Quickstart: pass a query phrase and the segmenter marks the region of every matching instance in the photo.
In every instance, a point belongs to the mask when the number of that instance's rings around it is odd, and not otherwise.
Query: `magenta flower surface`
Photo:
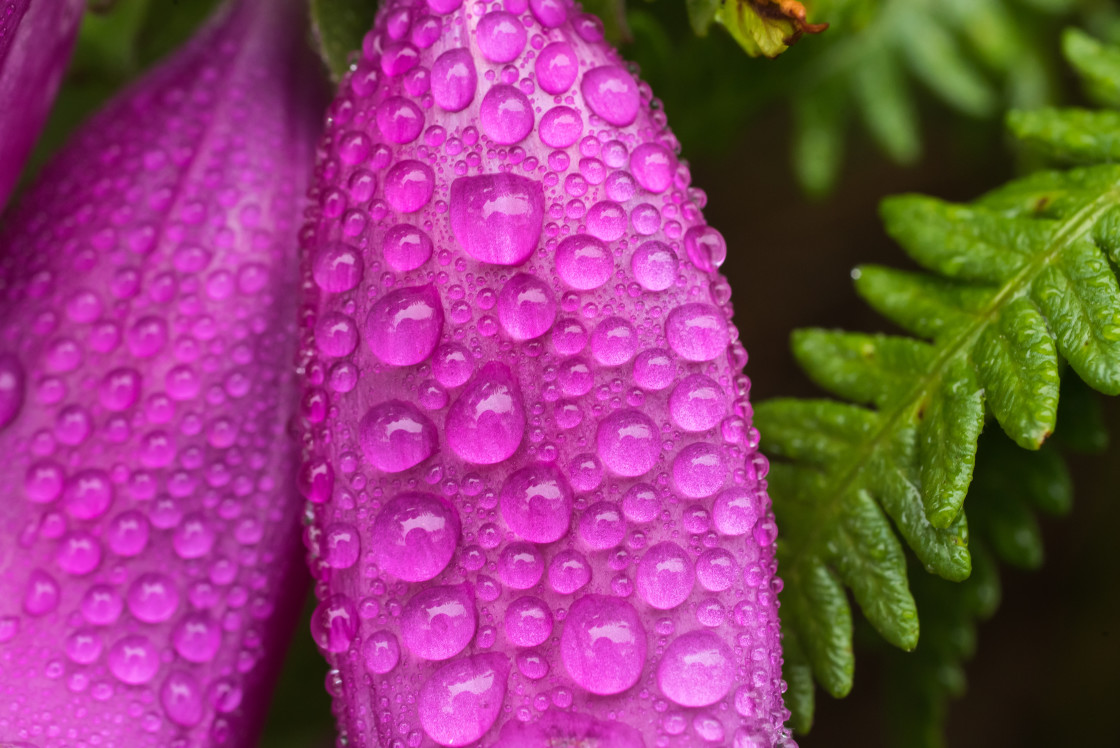
[[[3,114],[0,118],[0,212],[7,200],[50,109],[67,66],[85,5],[85,0],[9,0],[0,7],[0,110]]]
[[[298,400],[291,363],[295,357],[298,209],[310,173],[319,112],[312,89],[300,81],[317,66],[296,59],[302,38],[299,4],[246,0],[229,5],[218,20],[79,131],[15,210],[0,242],[0,623],[0,744],[50,746],[252,746],[304,590],[299,534],[300,507],[286,427]]]
[[[747,355],[731,322],[730,287],[717,270],[727,254],[723,237],[703,221],[704,195],[691,182],[659,102],[604,40],[600,21],[564,0],[512,0],[486,4],[451,0],[398,0],[386,3],[331,108],[314,190],[314,218],[305,231],[302,421],[305,456],[298,479],[315,517],[306,537],[319,601],[311,632],[333,667],[329,681],[342,734],[348,745],[625,748],[792,745],[785,728],[773,521],[743,367]]]

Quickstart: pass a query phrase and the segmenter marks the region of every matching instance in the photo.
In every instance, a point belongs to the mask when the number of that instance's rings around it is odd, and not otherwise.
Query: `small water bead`
[[[562,280],[569,286],[578,290],[593,290],[603,285],[614,273],[614,258],[607,246],[597,238],[586,234],[576,234],[561,241],[557,247],[555,257],[556,269]]]
[[[391,672],[398,665],[400,658],[400,647],[396,637],[390,632],[386,630],[380,630],[367,637],[362,646],[363,657],[366,668],[370,673],[379,675]]]
[[[596,361],[605,366],[618,366],[629,362],[634,356],[637,349],[638,341],[637,331],[629,322],[620,317],[608,317],[600,322],[592,333],[590,340],[590,349]]]
[[[583,412],[578,404],[571,400],[561,400],[556,403],[554,407],[554,418],[557,424],[560,428],[565,430],[574,428],[583,422]]]
[[[435,182],[434,173],[430,167],[420,161],[408,159],[399,161],[390,168],[385,177],[385,198],[394,209],[402,213],[411,213],[419,210],[429,203],[434,190]]]
[[[449,659],[463,650],[474,636],[477,624],[477,615],[474,604],[464,585],[445,585],[425,589],[413,596],[405,605],[401,616],[400,631],[405,645],[412,653],[421,658],[435,661]]]
[[[726,396],[719,384],[709,377],[701,374],[693,374],[678,382],[669,399],[670,414],[675,425],[688,432],[702,432],[715,427],[726,414]]]
[[[8,424],[12,422],[21,410],[25,395],[25,378],[23,368],[18,359],[12,354],[0,354],[0,430],[4,429]]]
[[[665,243],[655,240],[651,240],[642,244],[634,253],[631,260],[631,268],[635,278],[642,287],[650,291],[662,291],[671,287],[676,278],[678,267],[678,259],[675,253]]]
[[[327,357],[342,357],[347,356],[355,350],[358,340],[358,333],[357,326],[352,318],[339,312],[327,312],[317,319],[315,330],[315,337],[318,350]]]
[[[220,649],[222,641],[222,630],[218,623],[205,611],[194,611],[184,616],[176,625],[171,634],[171,641],[176,651],[184,660],[194,663],[204,663],[212,661]]]
[[[630,170],[634,177],[643,188],[652,193],[659,194],[663,192],[671,186],[676,173],[678,164],[676,156],[668,149],[658,143],[644,143],[633,150],[630,159]]]
[[[180,600],[179,590],[175,582],[167,575],[157,572],[147,572],[137,577],[129,587],[126,598],[129,611],[137,619],[146,623],[160,623],[170,619],[178,608]]]
[[[572,490],[561,472],[550,464],[534,464],[516,471],[508,478],[502,488],[500,496],[501,514],[507,525],[522,539],[535,543],[549,543],[561,539],[568,530],[573,502]]]
[[[657,515],[661,506],[655,489],[648,484],[639,483],[629,488],[623,498],[622,505],[623,513],[628,521],[638,524],[642,524],[652,521]]]
[[[469,256],[482,262],[500,265],[518,265],[526,261],[536,246],[542,230],[544,213],[544,195],[540,182],[512,174],[501,173],[458,178],[451,185],[449,208],[451,228],[458,243]]]
[[[74,576],[83,576],[89,574],[99,566],[102,556],[102,548],[96,537],[85,531],[75,531],[66,534],[60,539],[56,555],[56,561],[62,570]]]
[[[193,727],[202,720],[205,709],[202,687],[193,674],[180,670],[175,670],[170,673],[163,683],[160,690],[160,702],[164,713],[170,721],[181,727]]]
[[[593,550],[606,550],[615,547],[621,543],[626,533],[626,525],[621,511],[617,504],[609,502],[597,502],[586,509],[581,517],[579,525],[579,536],[583,543]]]
[[[534,339],[549,331],[556,317],[557,305],[551,290],[547,284],[534,276],[520,272],[505,283],[498,296],[497,304],[498,316],[504,330],[514,339],[520,341]]]
[[[410,42],[396,41],[385,44],[381,59],[381,69],[387,75],[393,77],[404,74],[417,65],[419,58],[419,51]]]
[[[369,158],[372,148],[372,143],[368,135],[360,131],[353,131],[342,134],[339,139],[338,151],[340,159],[346,164],[353,165],[362,163]]]
[[[103,379],[98,391],[100,403],[108,410],[118,412],[124,411],[131,407],[138,399],[141,387],[142,378],[137,370],[126,367],[122,367],[109,371]]]
[[[470,385],[450,408],[446,422],[446,437],[449,445],[456,455],[470,463],[487,465],[499,463],[509,458],[517,451],[524,433],[526,422],[524,406],[513,375],[504,364],[489,363],[479,371]]]
[[[540,581],[544,571],[544,562],[540,551],[534,546],[528,543],[511,543],[504,548],[499,556],[498,569],[501,580],[510,588],[520,590],[530,589]]]
[[[607,65],[594,68],[584,73],[581,82],[581,92],[586,103],[594,113],[607,122],[615,126],[624,127],[633,123],[636,118],[640,104],[640,97],[637,84],[633,76],[622,67],[615,65]]]
[[[387,502],[374,520],[370,540],[378,565],[386,572],[400,579],[412,582],[423,582],[434,578],[447,566],[454,554],[460,534],[460,523],[456,509],[448,502],[435,494],[405,492]]]
[[[127,340],[130,351],[136,358],[147,358],[153,356],[163,349],[168,337],[167,324],[165,320],[159,317],[151,316],[146,316],[139,319],[128,331]]]
[[[687,707],[702,707],[716,703],[728,693],[735,678],[734,656],[728,646],[714,633],[702,630],[683,634],[668,645],[658,667],[657,680],[662,693],[676,704]]]
[[[439,341],[443,329],[444,315],[438,292],[432,284],[422,286],[406,287],[392,291],[381,298],[371,308],[365,326],[367,344],[373,353],[383,362],[394,366],[408,366],[423,362],[431,355]]]
[[[524,650],[517,653],[516,660],[518,669],[523,676],[531,680],[539,680],[547,676],[550,669],[548,659],[538,651],[534,650]]]
[[[76,446],[82,444],[88,437],[92,430],[92,421],[88,412],[80,406],[72,405],[64,408],[59,412],[54,429],[54,436],[60,443],[70,446]]]
[[[359,422],[358,437],[364,456],[376,469],[389,473],[399,473],[418,465],[434,453],[437,445],[436,429],[432,422],[410,403],[394,400],[374,405]]]
[[[694,716],[693,721],[693,730],[697,736],[707,743],[723,743],[725,736],[725,732],[723,724],[713,715],[706,713],[699,713]]]
[[[172,540],[172,546],[176,554],[182,559],[192,559],[204,557],[210,552],[217,539],[217,535],[210,521],[201,512],[194,512],[187,515],[175,529]]]
[[[647,653],[647,636],[637,611],[626,600],[598,595],[586,595],[575,601],[566,617],[560,643],[561,659],[569,675],[578,686],[593,694],[610,695],[622,692],[633,686],[640,679]]]
[[[568,472],[570,483],[577,492],[589,492],[598,488],[602,481],[603,477],[602,463],[596,455],[589,453],[581,453],[572,458],[569,465]]]
[[[77,473],[68,480],[63,492],[63,504],[68,514],[77,519],[87,520],[99,518],[108,510],[113,501],[113,488],[108,474],[98,469],[88,469]]]
[[[529,6],[533,15],[544,28],[549,29],[562,25],[567,19],[568,7],[564,0],[529,0]]]
[[[549,584],[553,590],[562,595],[573,594],[588,584],[591,578],[591,568],[585,557],[577,551],[571,550],[564,550],[555,555],[549,565],[548,574]]]
[[[745,488],[739,487],[734,487],[721,492],[716,498],[713,504],[712,515],[716,530],[720,533],[727,536],[741,536],[751,531],[755,526],[760,516],[758,506],[753,494]]]
[[[40,569],[33,569],[29,575],[23,601],[23,611],[32,616],[42,616],[54,611],[58,606],[61,596],[61,589],[58,583],[52,575]]]
[[[621,205],[612,201],[601,201],[594,204],[588,211],[586,218],[586,222],[589,233],[597,238],[606,242],[614,241],[620,238],[625,234],[627,226],[627,213]]]
[[[95,584],[88,588],[81,601],[80,608],[83,618],[92,625],[99,626],[107,626],[116,622],[124,608],[124,601],[116,590],[112,586],[104,584]]]
[[[687,599],[694,585],[695,576],[692,562],[687,553],[675,543],[668,541],[651,546],[642,557],[638,565],[636,585],[639,596],[652,607],[661,610],[668,610],[676,607]]]
[[[576,143],[582,134],[584,125],[582,117],[577,110],[567,106],[554,106],[542,116],[538,130],[539,137],[544,144],[552,148],[566,148]]]
[[[654,348],[643,351],[635,357],[632,374],[635,384],[646,391],[659,391],[664,389],[674,382],[676,378],[676,364],[672,355],[669,351]]]
[[[418,138],[423,129],[425,122],[423,113],[418,106],[409,99],[398,96],[385,98],[376,108],[376,119],[377,125],[383,137],[390,142],[400,144],[410,143]]]
[[[149,682],[154,678],[160,667],[159,651],[147,636],[137,634],[123,637],[110,646],[107,656],[108,671],[121,682],[130,685],[141,685]]]
[[[677,489],[684,495],[690,498],[705,498],[714,494],[723,486],[727,473],[718,448],[708,443],[698,442],[689,445],[682,449],[673,460],[672,473]]]
[[[341,293],[354,289],[363,277],[363,266],[359,250],[352,246],[337,242],[328,245],[317,252],[314,259],[312,273],[316,283],[324,292]]]
[[[473,358],[466,348],[456,343],[449,343],[440,347],[435,351],[432,361],[432,371],[437,381],[444,386],[450,388],[457,387],[467,382],[473,372]]]
[[[709,226],[701,225],[690,228],[685,234],[684,241],[687,254],[691,262],[700,269],[707,272],[714,272],[722,265],[726,258],[727,249],[725,240],[719,231]]]
[[[527,35],[525,28],[514,14],[503,11],[493,11],[485,15],[479,20],[475,31],[478,47],[483,56],[491,62],[504,63],[513,61],[520,55],[525,46]]]
[[[510,642],[519,647],[532,647],[546,642],[551,634],[553,626],[553,616],[547,604],[537,597],[523,596],[508,605],[504,618],[506,635]]]
[[[477,75],[472,56],[467,49],[455,48],[442,53],[434,62],[431,69],[431,92],[436,104],[447,112],[458,112],[469,106],[475,96],[477,85]]]
[[[433,250],[433,242],[426,232],[412,225],[403,223],[394,226],[387,231],[382,242],[382,253],[388,265],[399,272],[407,272],[423,266],[431,257]]]
[[[625,477],[637,477],[645,474],[657,463],[661,449],[661,441],[657,427],[647,415],[632,409],[624,409],[611,414],[600,422],[596,437],[599,457],[612,472]]]
[[[737,569],[734,556],[724,548],[711,548],[700,555],[697,560],[695,570],[697,579],[703,588],[712,592],[721,592],[729,588],[736,577]]]
[[[77,629],[66,639],[65,650],[68,658],[75,663],[82,665],[87,665],[97,661],[103,651],[103,645],[101,637],[97,632],[89,629]]]
[[[360,535],[356,528],[349,524],[343,523],[335,523],[326,528],[323,539],[324,553],[324,559],[330,568],[341,569],[349,568],[355,564],[360,556],[361,546]]]
[[[465,746],[473,743],[485,735],[494,724],[502,710],[511,663],[505,655],[487,653],[463,658],[446,664],[436,670],[420,689],[417,704],[418,716],[425,733],[440,746]]]
[[[565,318],[558,321],[552,328],[551,341],[553,349],[561,356],[566,356],[580,353],[586,345],[589,337],[585,328],[577,319]]]
[[[720,310],[710,304],[698,303],[686,303],[672,310],[667,317],[665,324],[665,333],[670,346],[677,354],[689,361],[700,362],[713,360],[725,352],[730,341],[726,320]]]
[[[357,608],[349,597],[343,594],[335,594],[321,601],[313,613],[310,624],[310,630],[314,641],[324,652],[344,652],[348,650],[359,629],[360,623]]]

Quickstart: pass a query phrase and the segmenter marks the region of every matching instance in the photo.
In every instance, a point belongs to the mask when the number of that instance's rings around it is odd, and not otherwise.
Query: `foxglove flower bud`
[[[305,573],[300,557],[299,502],[286,427],[298,402],[294,373],[298,264],[295,219],[311,168],[319,115],[313,90],[301,80],[316,64],[297,61],[302,17],[298,3],[242,0],[83,128],[18,205],[0,241],[0,631],[0,744],[50,746],[252,746],[298,609]]]
[[[6,202],[27,156],[41,129],[57,92],[68,63],[86,0],[9,0],[0,7],[0,136],[0,212]]]
[[[727,253],[723,237],[703,221],[704,193],[693,187],[659,102],[603,38],[602,23],[565,0],[507,0],[485,4],[454,0],[391,0],[384,5],[331,109],[314,188],[314,218],[305,231],[303,370],[304,457],[299,482],[315,516],[307,541],[319,599],[311,632],[333,668],[330,683],[342,732],[349,745],[652,748],[657,745],[767,747],[785,742],[772,515],[742,367],[747,358],[731,320],[729,284],[717,272]]]

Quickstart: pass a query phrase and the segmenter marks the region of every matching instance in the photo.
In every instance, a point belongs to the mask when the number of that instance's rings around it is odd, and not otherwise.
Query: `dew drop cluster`
[[[305,255],[300,367],[303,376],[300,487],[308,501],[305,537],[319,600],[311,632],[333,667],[329,681],[345,745],[543,748],[559,744],[619,748],[792,745],[785,730],[773,520],[743,366],[748,359],[731,319],[730,288],[718,270],[728,251],[722,236],[703,220],[704,192],[694,187],[658,100],[604,39],[601,21],[565,0],[395,0],[385,3],[330,108],[302,243]]]

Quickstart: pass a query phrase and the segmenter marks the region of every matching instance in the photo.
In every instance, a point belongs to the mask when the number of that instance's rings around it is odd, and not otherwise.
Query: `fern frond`
[[[950,582],[962,582],[974,571],[964,507],[966,494],[980,497],[970,501],[972,526],[1006,562],[1030,568],[1041,562],[1041,546],[1031,507],[1058,512],[1068,505],[1068,480],[1045,449],[1000,479],[1005,490],[990,490],[974,473],[978,440],[988,414],[1018,448],[1039,451],[1058,426],[1060,372],[1067,366],[1097,392],[1120,395],[1120,290],[1113,264],[1120,256],[1120,165],[1112,163],[1110,138],[1120,139],[1120,120],[1088,137],[1070,135],[1086,119],[1080,110],[1051,110],[1046,127],[1029,128],[1029,141],[1066,160],[1075,151],[1078,168],[1042,172],[1013,182],[964,206],[914,194],[885,200],[882,212],[888,232],[926,272],[907,272],[869,265],[856,271],[856,290],[871,306],[917,338],[806,329],[793,334],[793,352],[810,377],[825,390],[849,401],[776,399],[758,405],[754,418],[766,452],[775,459],[768,481],[783,536],[778,549],[783,579],[783,624],[794,640],[794,667],[809,666],[817,682],[834,696],[844,696],[852,686],[851,614],[844,589],[849,588],[867,620],[891,644],[909,651],[918,644],[918,605],[910,587],[901,537],[924,569]],[[1109,55],[1085,36],[1070,32],[1065,45],[1070,60],[1092,77]],[[996,444],[997,463],[1012,463],[1027,452]],[[1010,122],[1017,133],[1031,115],[1015,114]],[[799,693],[790,708],[802,709],[812,701]],[[809,724],[810,716],[798,713],[794,723]]]

